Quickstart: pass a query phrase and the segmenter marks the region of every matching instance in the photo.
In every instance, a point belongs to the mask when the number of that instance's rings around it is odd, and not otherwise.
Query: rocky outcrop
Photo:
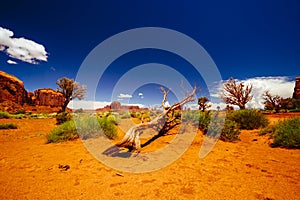
[[[34,96],[31,96],[31,101],[32,101],[34,105],[42,106],[61,107],[64,103],[64,98],[63,94],[60,93],[53,90],[54,89],[47,88],[43,88],[45,89],[38,89],[34,91]]]
[[[20,110],[37,111],[41,110],[41,108],[45,111],[50,111],[48,112],[56,111],[60,110],[64,102],[64,97],[61,93],[57,92],[52,89],[48,88],[40,89],[35,90],[34,93],[26,91],[24,87],[24,83],[16,77],[12,75],[6,73],[0,70],[0,110],[11,112]]]
[[[295,88],[294,89],[293,98],[299,100],[300,100],[300,76],[298,76],[297,78],[296,76]]]
[[[6,73],[2,71],[0,71],[0,103],[8,101],[11,102],[22,105],[26,104],[28,99],[27,98],[28,94],[26,90],[25,91],[23,82],[16,77]]]

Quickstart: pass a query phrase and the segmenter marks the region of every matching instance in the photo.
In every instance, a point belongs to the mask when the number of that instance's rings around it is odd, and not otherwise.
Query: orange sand
[[[227,143],[219,141],[209,155],[203,159],[199,159],[198,155],[203,137],[199,131],[193,143],[181,158],[167,167],[155,172],[140,174],[133,174],[116,171],[104,165],[94,158],[85,148],[80,140],[56,144],[46,144],[45,136],[55,127],[55,119],[1,119],[0,122],[15,122],[20,128],[16,130],[0,130],[0,199],[248,199],[300,199],[300,150],[291,150],[269,147],[268,136],[258,136],[256,131],[242,131],[239,143]],[[151,149],[170,140],[171,135],[159,139],[145,148]],[[69,165],[70,169],[66,171],[58,167],[60,165]],[[277,121],[280,117],[267,116],[273,121]]]

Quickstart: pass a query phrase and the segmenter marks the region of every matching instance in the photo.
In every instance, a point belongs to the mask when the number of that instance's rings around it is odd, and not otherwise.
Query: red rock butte
[[[125,105],[121,105],[121,103],[116,101],[113,102],[109,105],[105,106],[104,108],[100,108],[96,109],[97,112],[114,111],[121,112],[128,111],[135,112],[144,110],[148,110],[148,108],[141,108],[138,106],[134,106],[130,105],[130,106]]]
[[[6,73],[7,72],[0,71],[0,110],[5,111],[12,112],[20,110],[43,112],[55,112],[60,110],[64,102],[64,97],[62,93],[57,92],[50,88],[37,89],[33,92],[27,92],[25,88],[24,89],[24,84],[21,80],[14,76]]]

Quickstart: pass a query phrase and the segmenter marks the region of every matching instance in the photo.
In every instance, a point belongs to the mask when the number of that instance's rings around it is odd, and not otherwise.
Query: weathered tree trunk
[[[189,102],[195,101],[194,100],[194,96],[196,91],[196,87],[194,87],[193,91],[189,94],[181,101],[169,107],[166,107],[165,104],[168,91],[167,92],[161,87],[162,92],[163,90],[164,97],[162,103],[162,105],[164,109],[164,111],[152,120],[149,122],[138,124],[130,128],[126,133],[121,142],[116,145],[119,147],[128,147],[132,148],[132,152],[133,151],[139,152],[141,147],[140,140],[139,138],[142,133],[144,129],[162,126],[165,124],[165,118],[167,114]]]

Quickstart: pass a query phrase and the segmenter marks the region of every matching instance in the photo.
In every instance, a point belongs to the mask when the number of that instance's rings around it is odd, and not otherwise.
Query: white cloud
[[[249,108],[253,108],[262,109],[264,108],[262,95],[266,90],[270,91],[270,93],[274,95],[278,95],[284,98],[292,97],[293,92],[295,83],[295,80],[289,80],[289,78],[284,76],[280,76],[276,77],[257,77],[251,78],[244,80],[240,80],[238,81],[243,81],[246,85],[249,84],[253,84],[253,89],[252,93],[253,95],[253,99],[245,105]],[[219,84],[215,87],[213,95],[212,93],[211,96],[213,97],[219,97],[220,92],[222,89],[223,84]],[[222,110],[226,106],[223,102],[218,104],[213,104],[213,108],[215,108],[219,105]]]
[[[110,105],[112,103],[110,102],[106,102],[90,101],[71,101],[68,105],[69,108],[74,109],[80,109],[80,108],[88,110],[94,110],[98,108],[102,108],[106,106],[106,105]]]
[[[118,98],[121,99],[128,99],[132,98],[132,95],[128,94],[124,94],[122,93],[120,94],[119,94]]]
[[[7,63],[10,64],[17,64],[17,62],[11,60],[7,60]]]
[[[146,108],[148,107],[142,104],[134,103],[132,104],[123,104],[121,105],[128,106],[138,106],[140,108]]]
[[[111,102],[90,101],[86,101],[82,100],[84,101],[72,101],[68,104],[68,108],[75,109],[79,109],[81,108],[87,110],[94,110],[100,108],[104,108],[106,106],[111,104]],[[142,104],[123,104],[121,105],[132,106],[139,106],[141,108],[145,108],[146,106]]]
[[[138,95],[142,100],[144,98],[143,93],[138,93]]]
[[[47,61],[48,54],[46,51],[44,46],[33,41],[28,39],[22,38],[13,38],[14,33],[11,31],[7,29],[0,27],[0,51],[4,51],[6,53],[12,58],[18,59],[25,62],[33,64],[38,64],[38,61]]]

